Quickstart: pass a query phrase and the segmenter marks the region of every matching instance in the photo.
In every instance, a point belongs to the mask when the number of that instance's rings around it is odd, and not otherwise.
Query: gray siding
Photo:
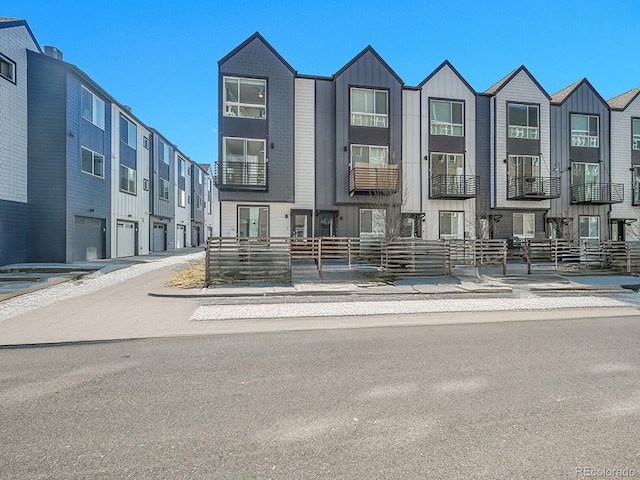
[[[151,197],[150,201],[151,209],[150,213],[159,217],[168,218],[173,218],[175,210],[175,197],[174,193],[176,188],[174,171],[176,166],[172,165],[175,160],[174,150],[170,142],[163,137],[160,137],[158,133],[154,132],[152,136],[152,146],[153,150],[152,161],[152,177],[150,192]],[[169,183],[169,201],[160,198],[159,183],[160,178],[167,180]],[[169,149],[169,165],[166,164],[159,156],[159,138]],[[187,192],[188,196],[191,193]]]
[[[23,263],[27,261],[27,204],[22,202],[17,202],[0,200],[0,266],[13,263]]]
[[[491,190],[491,153],[490,149],[491,143],[490,112],[490,106],[491,98],[487,96],[478,95],[476,106],[476,171],[479,178],[479,186],[477,200],[477,210],[479,217],[487,213],[490,206]]]
[[[315,105],[316,115],[316,152],[315,173],[316,209],[321,210],[334,210],[335,187],[335,107],[333,81],[317,80]]]
[[[493,224],[493,238],[498,239],[509,239],[513,238],[513,213],[535,213],[535,231],[536,238],[544,238],[546,226],[545,225],[546,218],[545,211],[521,210],[506,210],[496,209],[491,212],[492,215],[501,216],[499,220]]]
[[[267,192],[250,192],[220,191],[220,201],[262,202],[294,202],[294,73],[258,38],[256,38],[219,66],[219,109],[218,113],[220,129],[218,158],[223,159],[223,137],[257,138],[266,140],[268,165]],[[267,78],[267,120],[223,117],[223,76],[232,76],[256,78]]]
[[[204,222],[204,210],[206,207],[206,199],[204,195],[204,186],[205,182],[204,173],[197,165],[193,164],[193,170],[191,186],[191,194],[192,198],[191,211],[191,219],[195,222],[202,224]],[[202,208],[198,209],[197,200],[198,194],[202,199]],[[199,176],[198,172],[202,172],[203,184],[198,183]],[[202,225],[201,225],[201,235],[202,233]]]
[[[39,54],[28,52],[28,218],[27,261],[32,262],[66,262],[66,147],[67,134],[66,127],[66,76],[64,66]]]

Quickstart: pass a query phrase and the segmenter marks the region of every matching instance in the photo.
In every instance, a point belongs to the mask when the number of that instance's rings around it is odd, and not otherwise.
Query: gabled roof
[[[394,77],[401,85],[404,85],[404,82],[388,64],[382,58],[375,50],[371,45],[369,45],[364,49],[349,62],[337,72],[332,76],[335,78],[339,76],[347,70],[368,52],[372,54]]]
[[[297,73],[293,67],[271,46],[264,38],[259,32],[255,32],[255,33],[220,60],[217,62],[220,66],[243,49],[249,44],[255,40],[262,42],[294,75]]]
[[[38,42],[30,28],[26,20],[13,18],[4,17],[0,17],[0,29],[5,28],[9,28],[13,27],[24,26],[31,37],[39,52],[42,53],[42,50]]]
[[[199,163],[199,165],[206,173],[210,174],[211,172],[211,165],[209,164],[205,164]]]
[[[586,78],[582,79],[566,87],[555,94],[551,98],[551,103],[559,105],[563,103],[581,86],[585,84],[593,91],[601,102],[608,107],[610,106],[608,104],[591,84]]]
[[[465,85],[471,92],[475,94],[476,92],[466,80],[455,68],[446,58],[442,64],[441,64],[429,75],[418,85],[418,89],[422,87],[442,69],[447,65],[454,73]]]
[[[635,88],[615,97],[611,99],[607,102],[612,110],[616,110],[621,111],[626,109],[640,94],[640,86]]]
[[[484,93],[494,96],[515,77],[521,72],[524,72],[534,83],[547,98],[551,100],[551,98],[544,88],[543,88],[532,74],[528,70],[523,64],[520,67],[514,70],[495,84],[485,91]]]

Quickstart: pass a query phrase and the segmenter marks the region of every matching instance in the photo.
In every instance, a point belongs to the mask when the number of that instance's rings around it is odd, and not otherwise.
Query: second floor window
[[[83,118],[104,130],[105,124],[105,102],[83,86],[81,90],[81,114]]]
[[[253,79],[233,77],[224,77],[224,95],[225,101],[224,116],[245,118],[262,119],[266,118],[266,80],[262,79]]]
[[[509,104],[508,109],[508,134],[509,138],[539,139],[539,118],[538,114],[539,110],[538,106],[531,105]]]
[[[163,178],[159,178],[159,197],[160,199],[168,201],[169,199],[169,181]]]
[[[640,119],[633,119],[632,122],[632,146],[633,150],[640,150]]]
[[[432,176],[440,176],[440,175],[448,177],[461,176],[464,174],[464,166],[463,155],[459,154],[438,154],[431,154],[431,172]]]
[[[137,137],[137,130],[136,125],[128,120],[128,119],[121,115],[120,118],[120,137],[121,141],[129,146],[134,149],[136,149]]]
[[[540,176],[540,166],[539,157],[535,156],[509,156],[508,167],[508,174],[510,178],[521,178],[523,177],[528,178],[530,177],[534,179]]]
[[[573,162],[571,165],[571,183],[573,186],[592,185],[599,183],[599,164],[593,163],[581,163]]]
[[[365,163],[375,167],[376,166],[384,166],[388,164],[388,147],[384,146],[351,145],[351,163],[353,168],[359,163]]]
[[[571,146],[578,147],[599,148],[599,120],[598,116],[573,114],[571,116]]]
[[[236,138],[224,138],[223,184],[230,185],[261,186],[266,184],[265,140]]]
[[[375,127],[388,128],[388,92],[384,90],[380,90],[356,88],[351,88],[351,116],[350,125],[355,126]]]
[[[97,177],[104,178],[105,166],[104,164],[105,162],[104,156],[98,153],[88,149],[82,146],[81,151],[81,170],[86,173],[93,175]]]
[[[137,174],[136,170],[131,168],[124,165],[120,165],[120,190],[133,194],[136,194],[136,182]]]
[[[15,63],[6,57],[0,55],[0,76],[14,83],[16,82],[15,71],[16,67]]]
[[[178,188],[178,199],[177,199],[179,208],[180,207],[185,207],[186,205],[186,194],[185,190]]]
[[[431,135],[454,136],[464,136],[463,113],[463,106],[462,102],[432,100],[430,110],[430,129]]]

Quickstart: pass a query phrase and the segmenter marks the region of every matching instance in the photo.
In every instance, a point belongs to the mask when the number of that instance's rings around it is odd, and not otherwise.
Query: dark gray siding
[[[198,166],[194,164],[193,167],[191,195],[192,196],[191,213],[191,219],[195,222],[204,223],[204,210],[206,207],[206,200],[204,194],[204,181],[205,183],[204,172]],[[198,204],[197,199],[199,195],[202,200],[202,204],[200,209],[198,209]],[[202,184],[199,183],[199,175],[202,175]]]
[[[321,210],[334,210],[335,188],[335,111],[334,86],[332,81],[322,80],[317,80],[315,105],[316,115],[316,154],[315,173],[316,209]]]
[[[256,38],[219,66],[219,120],[220,130],[218,158],[223,159],[223,137],[257,138],[266,140],[268,167],[267,192],[242,192],[220,191],[220,200],[225,201],[262,202],[294,202],[294,73],[258,38]],[[267,120],[223,117],[223,79],[224,75],[231,76],[258,78],[267,78]]]
[[[89,85],[85,85],[91,92],[101,98],[105,103],[105,126],[103,130],[81,117],[80,100],[82,83],[80,79],[69,72],[67,76],[67,109],[66,113],[68,134],[67,147],[67,218],[66,253],[67,263],[74,260],[75,216],[104,219],[108,229],[110,224],[111,204],[111,105],[107,98],[103,97],[98,90]],[[100,178],[81,171],[81,149],[82,145],[105,156],[104,178]],[[106,235],[107,239],[105,253],[108,259],[110,255],[110,235],[107,230]]]
[[[27,203],[0,200],[0,266],[13,263],[23,263],[27,261]]]
[[[479,177],[479,186],[477,200],[477,214],[480,216],[487,213],[491,204],[490,200],[491,196],[491,185],[490,180],[491,176],[490,139],[491,134],[490,123],[490,97],[478,95],[476,105],[476,173]]]
[[[493,224],[493,238],[498,239],[509,239],[513,238],[513,213],[535,213],[535,232],[536,238],[544,238],[546,229],[545,225],[546,215],[546,210],[532,210],[522,209],[516,210],[514,209],[508,210],[497,209],[490,212],[495,216],[500,216],[499,220]]]
[[[64,65],[29,50],[28,55],[28,219],[27,261],[32,262],[66,262],[66,153],[67,145],[66,116],[66,77]]]
[[[173,218],[175,209],[175,181],[174,150],[171,144],[164,138],[159,136],[156,131],[152,136],[152,143],[153,153],[151,162],[152,168],[150,193],[151,197],[150,202],[151,214],[165,218]],[[159,195],[159,179],[162,178],[169,181],[169,201],[161,199]],[[169,166],[159,157],[159,138],[169,149]]]

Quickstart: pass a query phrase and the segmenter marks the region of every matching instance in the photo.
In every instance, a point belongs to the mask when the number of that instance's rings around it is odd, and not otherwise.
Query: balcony
[[[571,203],[576,204],[585,204],[600,205],[620,203],[624,201],[624,185],[619,183],[613,184],[588,183],[581,185],[575,185],[571,186]]]
[[[479,183],[479,177],[475,176],[459,175],[449,175],[442,174],[438,175],[433,175],[430,180],[430,198],[434,199],[438,198],[453,199],[466,199],[476,197],[477,193],[477,187]]]
[[[632,190],[632,205],[635,206],[640,206],[640,189],[634,187]]]
[[[535,201],[556,198],[560,197],[560,177],[547,177],[526,176],[522,177],[510,178],[508,181],[507,200],[530,200]]]
[[[349,176],[349,192],[351,196],[357,193],[378,193],[389,194],[396,193],[399,188],[399,172],[398,165],[389,165],[373,167],[365,163],[357,163],[351,168]]]
[[[268,163],[253,163],[238,161],[222,161],[215,164],[215,178],[218,189],[223,190],[267,191]]]

